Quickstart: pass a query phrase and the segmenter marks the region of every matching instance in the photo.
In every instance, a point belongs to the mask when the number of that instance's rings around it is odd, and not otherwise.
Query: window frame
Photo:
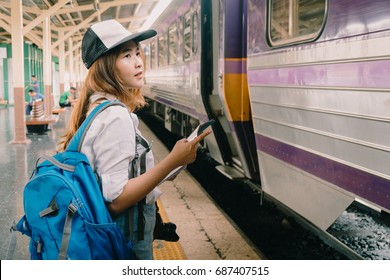
[[[178,30],[179,26],[176,20],[168,27],[167,36],[167,49],[168,57],[167,61],[168,65],[173,65],[177,63],[178,61]],[[172,40],[171,35],[173,35],[175,39],[173,39]],[[172,54],[175,54],[174,58],[172,58]],[[172,51],[172,46],[175,49],[173,50]]]
[[[149,58],[150,68],[153,69],[156,67],[156,39],[154,38],[150,41],[149,46]]]
[[[183,40],[182,57],[183,61],[185,61],[186,62],[191,60],[193,49],[192,44],[193,46],[192,37],[192,15],[190,11],[187,11],[183,16],[183,21],[182,26],[183,24],[182,34]],[[188,50],[187,52],[186,45],[187,47],[186,35],[189,34],[188,45]],[[189,25],[186,29],[186,24],[188,18]],[[186,31],[188,27],[189,31],[187,34]],[[188,56],[185,55],[188,53]]]
[[[167,52],[167,47],[166,45],[167,41],[164,32],[157,37],[157,68],[159,68],[167,65],[167,61],[166,56]]]
[[[198,34],[199,26],[199,19],[198,12],[196,11],[192,14],[191,19],[191,27],[192,41],[191,39],[192,45],[192,54],[196,54],[198,50],[199,42],[199,32]]]
[[[267,0],[268,7],[267,12],[267,38],[268,44],[272,47],[280,47],[314,41],[319,38],[319,37],[323,31],[327,19],[328,9],[328,0],[324,0],[324,10],[321,24],[320,24],[318,29],[313,32],[301,35],[298,34],[297,36],[292,35],[290,38],[277,40],[273,40],[272,31],[273,26],[271,20],[272,22],[273,10],[273,5],[274,1],[282,1],[280,0]],[[287,21],[289,25],[289,29],[295,30],[299,30],[299,23],[302,23],[299,19],[299,10],[297,10],[297,14],[293,14],[292,10],[293,8],[291,5],[299,5],[299,1],[305,1],[303,0],[289,0],[288,3],[292,3],[289,7],[289,16]],[[298,27],[296,24],[298,21]],[[322,1],[318,0],[316,1]]]

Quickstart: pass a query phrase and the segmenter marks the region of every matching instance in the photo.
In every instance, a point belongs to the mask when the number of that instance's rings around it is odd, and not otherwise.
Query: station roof
[[[162,8],[158,6],[167,0],[22,0],[23,30],[25,42],[29,42],[36,45],[41,48],[43,43],[43,32],[42,23],[47,16],[50,16],[51,41],[54,46],[58,44],[60,40],[67,44],[66,39],[72,37],[73,45],[81,44],[82,36],[86,30],[92,23],[110,19],[115,19],[130,31],[135,32],[140,31],[149,27],[148,20],[150,17],[151,13],[155,13]],[[0,0],[0,43],[11,43],[11,25],[12,19],[11,6],[12,0]]]

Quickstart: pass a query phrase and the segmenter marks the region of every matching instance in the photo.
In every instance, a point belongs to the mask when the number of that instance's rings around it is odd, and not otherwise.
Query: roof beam
[[[52,43],[52,50],[56,48],[59,44],[63,42],[79,30],[79,29],[84,28],[89,25],[89,24],[92,20],[96,18],[97,14],[97,12],[96,12],[90,16],[80,24],[76,26],[74,26],[72,30],[66,33],[64,37],[63,38],[59,38],[53,45]],[[108,7],[106,8],[101,8],[101,12],[104,12]]]
[[[12,34],[11,25],[7,23],[10,22],[11,22],[11,17],[0,13],[0,27],[10,34]],[[25,37],[38,46],[41,46],[41,39],[31,32],[30,33],[25,35]],[[11,41],[12,41],[12,39],[8,39]]]
[[[64,6],[70,1],[68,0],[61,0],[47,10],[41,14],[27,25],[23,28],[23,35],[25,35],[36,26],[45,20],[46,17],[49,17]]]

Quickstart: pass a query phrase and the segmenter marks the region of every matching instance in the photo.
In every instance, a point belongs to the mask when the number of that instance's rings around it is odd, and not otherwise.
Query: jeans
[[[153,260],[153,234],[156,221],[156,213],[155,202],[143,205],[143,210],[145,222],[144,236],[144,240],[138,240],[137,234],[138,232],[138,209],[139,208],[135,207],[134,214],[134,218],[133,243],[133,248],[137,257],[142,260]]]
[[[153,234],[156,221],[156,209],[155,204],[153,201],[152,203],[143,205],[143,214],[145,221],[144,236],[144,240],[138,240],[138,208],[136,204],[133,208],[134,210],[133,214],[131,211],[126,211],[122,214],[113,220],[118,224],[125,236],[128,240],[130,239],[129,220],[129,215],[133,215],[133,227],[132,237],[133,249],[138,259],[143,260],[153,260],[153,241],[154,239]]]

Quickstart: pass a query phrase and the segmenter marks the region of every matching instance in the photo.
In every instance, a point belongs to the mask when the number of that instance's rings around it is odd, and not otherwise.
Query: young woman
[[[89,70],[73,112],[67,131],[59,144],[60,150],[64,150],[72,137],[91,110],[103,101],[117,99],[128,107],[112,106],[101,112],[95,119],[88,130],[82,146],[81,151],[86,154],[93,168],[101,176],[103,196],[107,202],[107,207],[122,229],[127,238],[132,239],[135,252],[139,259],[153,259],[152,243],[155,220],[155,201],[161,193],[156,187],[174,168],[194,162],[196,156],[197,144],[211,132],[206,131],[190,142],[185,139],[179,140],[166,158],[154,165],[152,152],[146,152],[146,173],[138,172],[133,176],[129,176],[129,170],[134,171],[131,165],[136,153],[139,155],[149,150],[136,144],[136,134],[141,135],[138,126],[139,121],[133,110],[144,106],[145,102],[140,90],[144,86],[145,64],[145,58],[139,45],[140,41],[147,39],[156,35],[155,30],[149,30],[135,34],[131,34],[119,23],[114,20],[108,20],[93,25],[88,29],[83,38],[82,45],[82,56],[84,64]],[[144,220],[143,236],[139,239],[138,218]],[[138,216],[138,207],[133,207],[145,198],[142,215]]]

